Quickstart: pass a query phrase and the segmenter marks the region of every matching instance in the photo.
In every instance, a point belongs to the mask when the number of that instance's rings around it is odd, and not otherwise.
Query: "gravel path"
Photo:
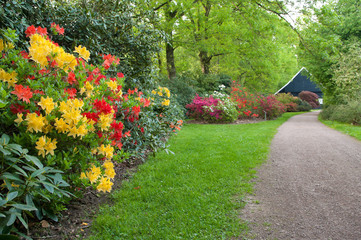
[[[249,197],[248,203],[242,213],[241,218],[249,223],[251,230],[249,236],[241,239],[304,239],[361,240],[361,142],[327,127],[317,120],[318,112],[311,112],[292,117],[280,127],[272,142],[270,155],[267,163],[259,169],[257,182],[255,186],[255,194]]]

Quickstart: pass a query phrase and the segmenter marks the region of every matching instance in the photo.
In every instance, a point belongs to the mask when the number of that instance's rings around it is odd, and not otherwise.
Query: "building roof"
[[[305,67],[302,67],[300,71],[296,74],[294,76],[291,80],[275,93],[275,95],[279,93],[290,93],[295,96],[298,96],[299,93],[303,91],[308,91],[316,93],[319,97],[320,97],[324,96],[321,90],[315,83],[311,81],[310,77],[310,74]]]

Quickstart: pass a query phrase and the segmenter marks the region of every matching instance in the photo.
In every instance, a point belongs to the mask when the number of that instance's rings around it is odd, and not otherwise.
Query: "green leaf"
[[[14,191],[16,192],[9,192],[6,198],[7,202],[11,201],[18,196],[18,191]]]
[[[33,178],[34,178],[44,173],[45,171],[46,170],[42,168],[40,169],[39,169],[33,172],[30,177]]]
[[[3,134],[1,138],[1,144],[6,145],[9,143],[10,139],[10,137],[8,135],[4,134]]]
[[[6,226],[10,226],[13,225],[14,221],[15,223],[16,218],[16,214],[14,213],[12,213],[9,218],[8,222],[7,222]]]
[[[27,211],[33,211],[37,210],[37,208],[33,206],[22,204],[12,204],[11,206],[15,207],[15,208]]]
[[[18,217],[18,218],[25,228],[28,229],[28,225],[22,216],[20,214],[16,216]]]
[[[51,193],[54,193],[54,188],[55,188],[57,187],[49,183],[43,182],[43,186]]]
[[[6,217],[6,215],[5,215],[1,213],[0,212],[0,217]]]
[[[10,148],[10,150],[14,152],[13,150],[16,150],[15,154],[16,153],[17,153],[21,154],[23,151],[21,146],[17,144],[8,144],[8,148]]]
[[[38,158],[30,155],[25,155],[26,160],[33,162],[38,168],[43,168],[43,165]]]

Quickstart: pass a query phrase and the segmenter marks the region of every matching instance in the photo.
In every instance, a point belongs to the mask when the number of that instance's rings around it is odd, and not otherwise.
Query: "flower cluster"
[[[152,96],[156,96],[156,95],[160,96],[162,100],[161,103],[162,106],[169,106],[170,102],[170,93],[169,89],[165,87],[161,87],[159,86],[157,90],[152,90],[152,92],[150,92],[154,95]],[[154,97],[153,98],[154,100]]]
[[[0,68],[0,80],[9,88],[12,98],[8,113],[7,118],[0,118],[4,122],[9,118],[14,120],[14,124],[18,129],[18,135],[23,137],[30,136],[31,141],[23,142],[45,162],[50,161],[59,161],[59,166],[63,166],[62,170],[80,174],[83,170],[82,178],[87,179],[96,187],[98,191],[109,192],[112,186],[111,180],[115,177],[113,158],[121,159],[123,153],[122,148],[124,139],[131,136],[131,126],[126,127],[123,122],[133,122],[138,120],[141,110],[150,106],[150,100],[144,97],[144,94],[136,89],[123,93],[124,75],[118,72],[115,77],[106,76],[106,69],[119,64],[119,59],[111,55],[103,55],[104,62],[102,66],[94,66],[87,63],[91,57],[89,51],[81,45],[74,49],[78,56],[68,53],[49,38],[47,28],[29,26],[25,33],[30,39],[29,53],[15,50],[9,51],[0,58],[0,65],[6,68]],[[64,34],[64,29],[53,22],[51,29],[60,34]],[[7,59],[14,59],[12,67],[6,67]],[[10,49],[9,44],[5,44],[1,39],[3,49]],[[166,96],[170,96],[169,90],[162,89]],[[90,165],[90,170],[83,172]],[[102,165],[104,170],[98,170]]]
[[[229,95],[216,92],[208,97],[201,97],[197,94],[193,100],[191,104],[185,105],[188,110],[187,115],[192,118],[199,120],[205,120],[211,122],[232,122],[236,120],[238,116],[238,112],[236,111],[236,107],[234,103],[230,100]]]

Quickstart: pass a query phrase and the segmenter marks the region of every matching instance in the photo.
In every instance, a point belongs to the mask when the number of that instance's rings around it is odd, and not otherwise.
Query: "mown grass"
[[[240,236],[246,230],[246,225],[242,224],[239,218],[239,209],[244,206],[243,197],[248,193],[252,192],[252,184],[250,180],[254,177],[256,172],[254,168],[262,163],[267,157],[270,143],[279,126],[296,113],[288,113],[276,120],[263,122],[255,124],[227,125],[199,125],[193,124],[185,125],[181,132],[170,139],[171,150],[176,154],[170,155],[163,152],[156,155],[143,164],[131,180],[123,183],[122,188],[112,194],[115,205],[102,207],[92,227],[92,235],[90,239],[215,239],[227,239]]]
[[[361,141],[361,126],[348,124],[349,123],[343,123],[335,121],[325,120],[319,118],[320,121],[327,126],[351,136]]]

